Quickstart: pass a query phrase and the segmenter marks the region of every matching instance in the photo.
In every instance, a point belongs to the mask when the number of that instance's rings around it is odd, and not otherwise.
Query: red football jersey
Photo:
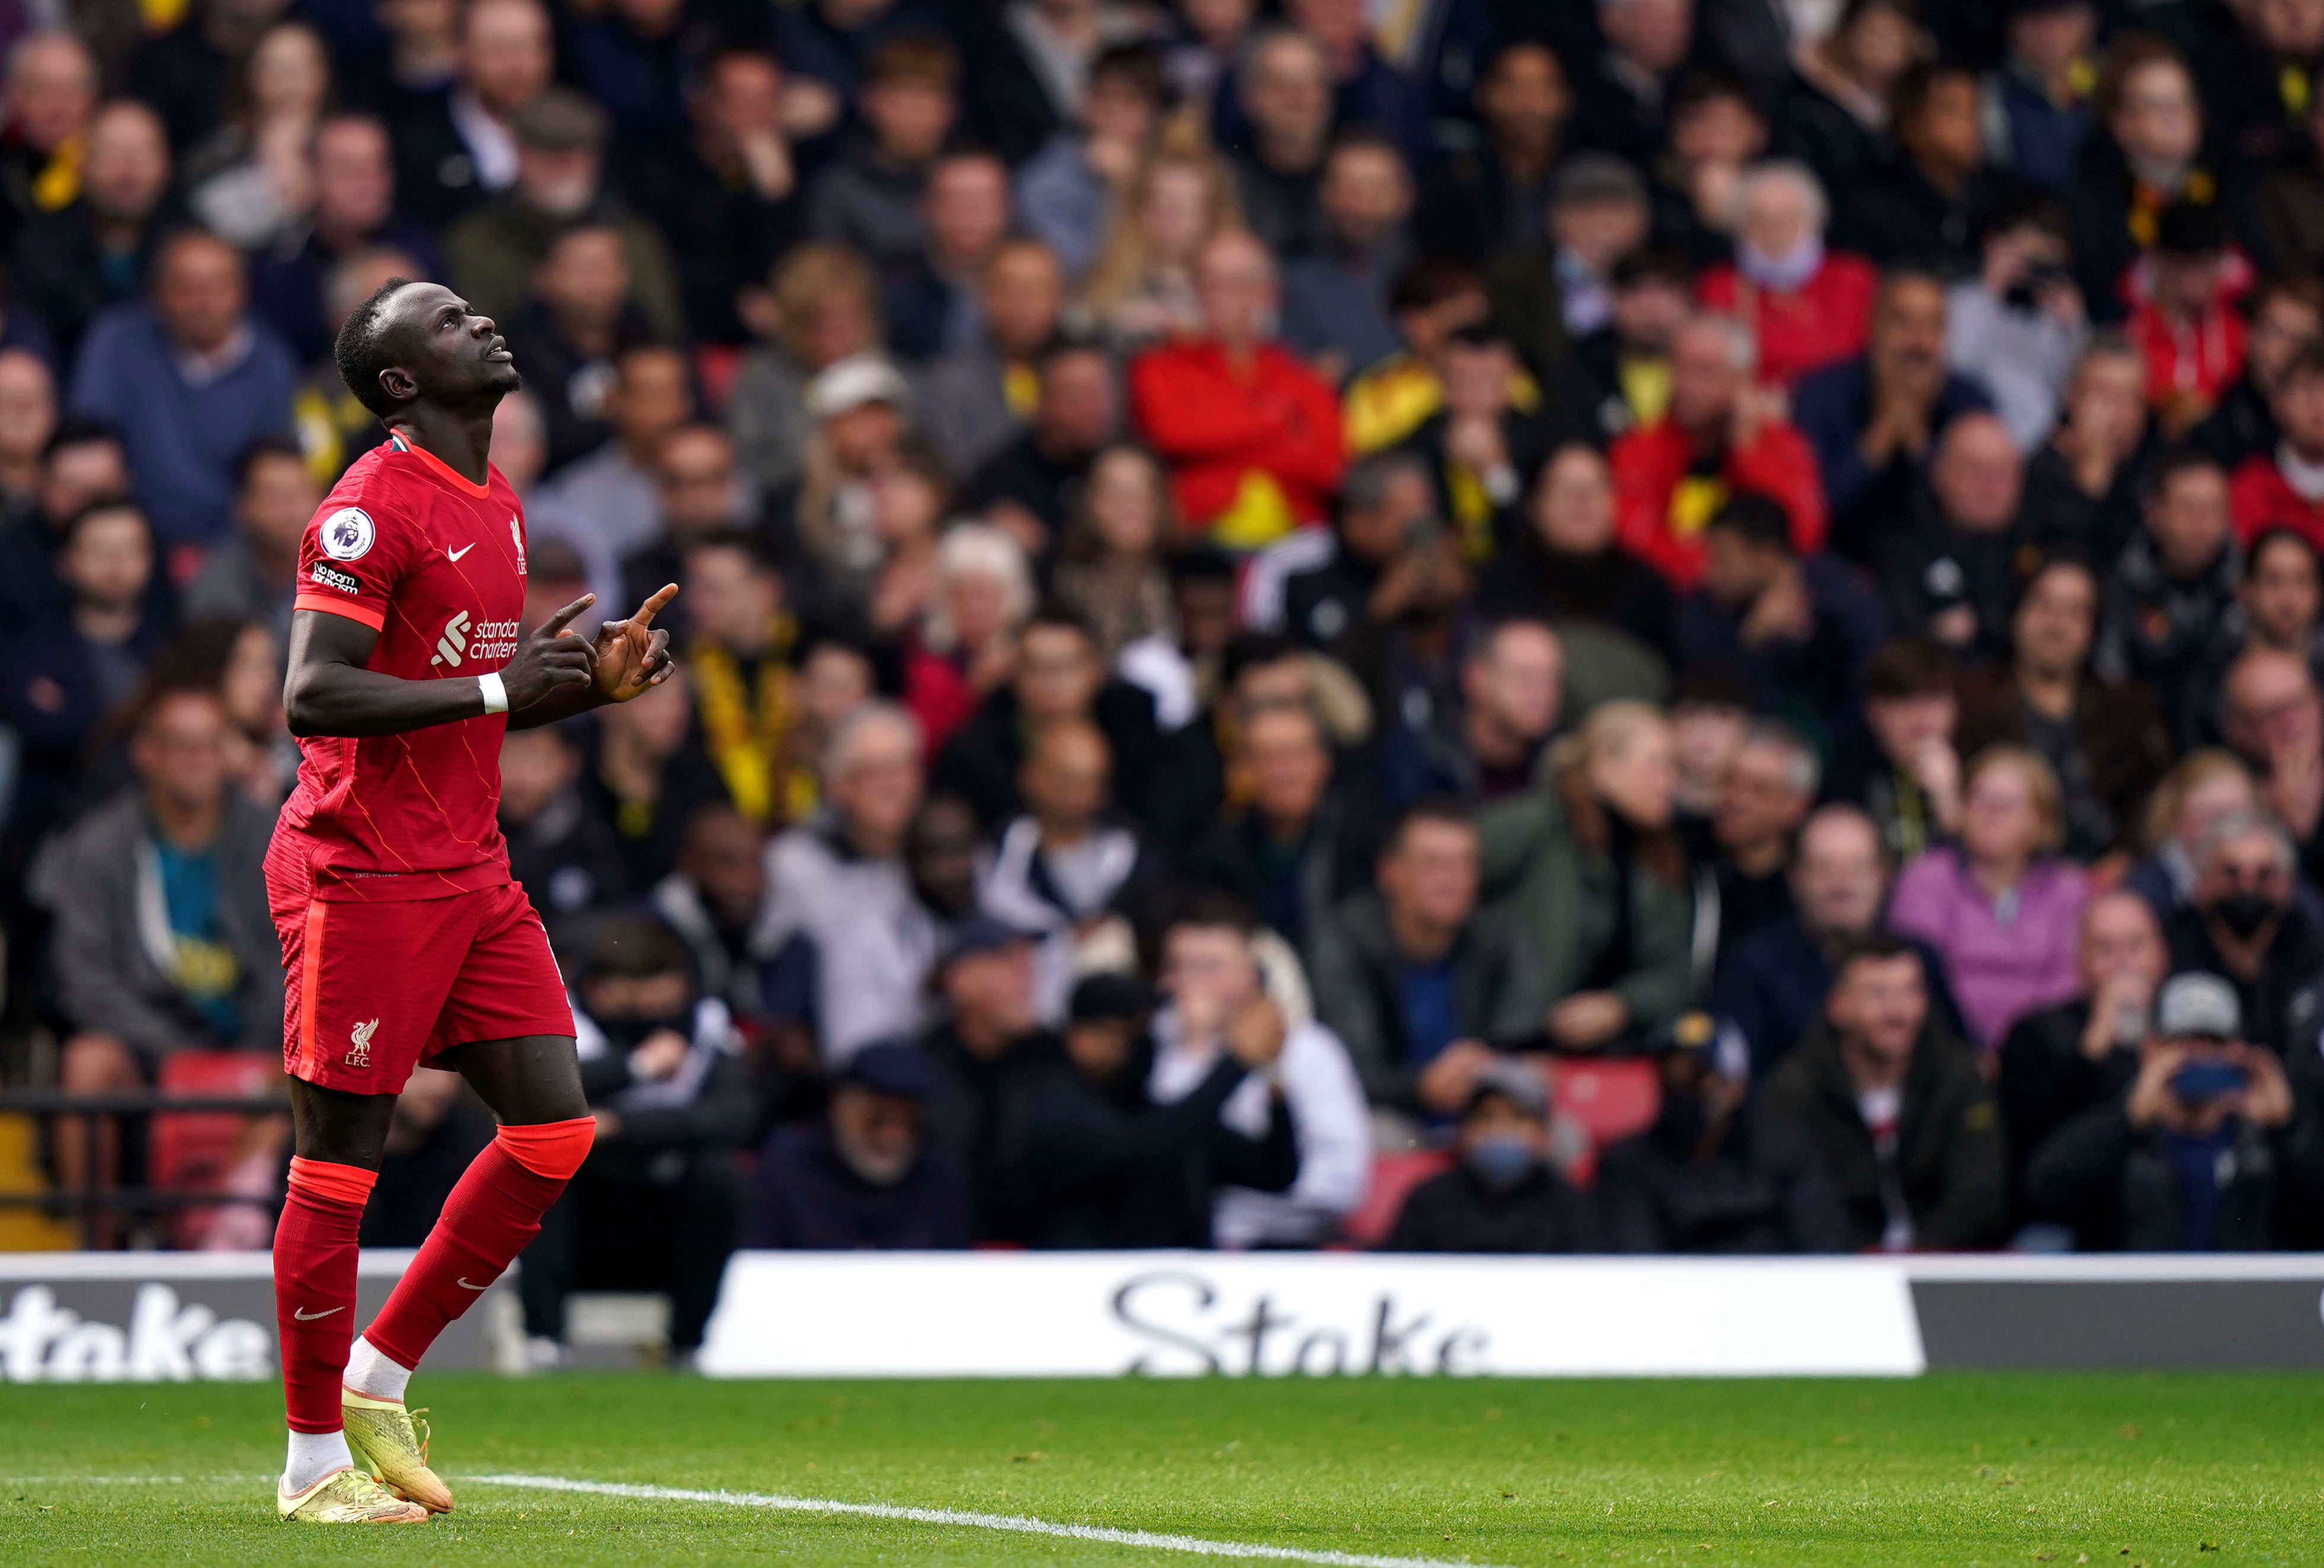
[[[480,487],[399,435],[357,459],[327,497],[302,538],[295,606],[354,619],[381,632],[364,667],[404,679],[463,679],[502,669],[514,655],[525,592],[526,558],[521,505],[497,468]],[[280,816],[272,861],[289,852],[305,860],[318,899],[367,901],[423,899],[510,881],[505,844],[496,821],[504,714],[478,716],[380,737],[304,737],[297,784]]]

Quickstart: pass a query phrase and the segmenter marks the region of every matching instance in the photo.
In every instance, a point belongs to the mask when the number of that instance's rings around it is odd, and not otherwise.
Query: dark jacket
[[[2123,552],[2105,584],[2104,630],[2098,655],[2098,667],[2111,678],[2139,682],[2152,691],[2178,747],[2201,745],[2209,718],[2208,659],[2223,616],[2236,603],[2236,591],[2244,573],[2243,551],[2230,541],[2208,567],[2190,581],[2175,577],[2164,567],[2151,535],[2142,529]]]
[[[1942,514],[1932,493],[1923,487],[1901,523],[1869,540],[1868,551],[1896,636],[1926,638],[1935,615],[1964,604],[1976,614],[1976,629],[1969,646],[1954,651],[1975,663],[1997,660],[2006,652],[2017,559],[2026,537],[2021,521],[1990,531],[1960,529]]]
[[[1343,804],[1327,793],[1298,845],[1277,845],[1254,812],[1221,819],[1194,851],[1185,872],[1186,880],[1233,892],[1254,906],[1261,920],[1297,947],[1303,948],[1334,904],[1368,881],[1370,870],[1368,845],[1349,826]]]
[[[855,1174],[839,1155],[827,1122],[819,1119],[779,1127],[767,1142],[760,1160],[742,1244],[751,1248],[825,1250],[966,1249],[973,1240],[972,1187],[957,1160],[945,1149],[927,1148],[900,1182],[877,1186]]]
[[[989,696],[938,752],[929,773],[929,792],[956,795],[972,806],[987,832],[997,832],[1024,809],[1017,781],[1028,740],[1014,689],[1004,686]],[[1088,716],[1104,733],[1111,749],[1111,767],[1119,805],[1143,822],[1145,766],[1157,742],[1152,696],[1142,688],[1111,678],[1098,690]]]
[[[19,228],[11,248],[15,304],[37,317],[47,327],[66,364],[71,363],[84,332],[99,311],[140,295],[157,239],[165,228],[162,213],[148,223],[139,246],[127,254],[100,250],[83,199],[54,213],[40,215]]]
[[[2068,1121],[2036,1153],[2027,1172],[2027,1197],[2034,1214],[2074,1225],[2080,1247],[2090,1250],[2174,1251],[2195,1250],[2200,1239],[2191,1230],[2189,1189],[2166,1133],[2135,1130],[2126,1113],[2126,1088]],[[2208,1250],[2220,1251],[2267,1250],[2280,1246],[2277,1208],[2282,1186],[2285,1133],[2267,1131],[2236,1117],[2228,1122],[2221,1150],[2209,1162],[2216,1205]]]
[[[948,1020],[925,1034],[918,1046],[936,1070],[940,1089],[927,1103],[926,1142],[929,1149],[943,1152],[964,1176],[973,1208],[973,1241],[1022,1245],[1026,1236],[1027,1219],[1016,1205],[1019,1193],[1004,1187],[1001,1178],[1003,1113],[1019,1078],[1052,1068],[1063,1060],[1063,1046],[1053,1035],[1036,1031],[1012,1041],[997,1057],[982,1057],[969,1050]]]
[[[1166,1104],[1152,1103],[1143,1093],[1144,1062],[1128,1075],[1131,1089],[1111,1095],[1093,1085],[1065,1062],[1050,1061],[1012,1080],[1001,1108],[1000,1145],[994,1170],[1029,1247],[1065,1249],[1210,1246],[1214,1190],[1222,1184],[1281,1193],[1296,1180],[1300,1164],[1296,1132],[1285,1103],[1274,1101],[1266,1136],[1251,1139],[1220,1123],[1220,1111],[1247,1075],[1241,1065],[1224,1056],[1186,1098]]]
[[[1443,155],[1422,178],[1414,232],[1422,253],[1476,266],[1507,247],[1530,243],[1542,234],[1549,204],[1550,180],[1546,176],[1527,186],[1515,180],[1489,136],[1479,138],[1475,145]]]
[[[2091,1019],[2089,1001],[2078,999],[2023,1016],[2012,1026],[2000,1047],[1996,1090],[2008,1149],[2012,1197],[2024,1219],[2027,1173],[2038,1150],[2061,1126],[2094,1104],[2126,1089],[2137,1071],[2136,1055],[2134,1049],[2116,1047],[2095,1062],[2083,1053],[2080,1043]]]
[[[2263,959],[2259,974],[2247,982],[2228,968],[2212,940],[2201,909],[2190,906],[2172,911],[2163,921],[2163,931],[2172,971],[2199,970],[2219,975],[2236,987],[2240,1003],[2244,1039],[2289,1056],[2297,1042],[2292,1034],[2306,1017],[2301,999],[2319,969],[2324,967],[2324,937],[2296,902],[2286,913]]]
[[[1978,271],[1980,228],[1985,214],[2018,182],[2002,171],[1987,166],[1972,171],[1956,194],[1943,191],[1901,150],[1853,180],[1841,197],[1831,238],[1836,246],[1858,253],[1884,269],[1908,266],[1928,269],[1947,281],[1958,281]]]
[[[1741,632],[1750,606],[1725,607],[1699,588],[1679,601],[1674,624],[1674,664],[1682,678],[1692,672],[1728,671],[1749,682],[1757,709],[1782,716],[1829,752],[1850,742],[1862,729],[1863,670],[1888,633],[1887,609],[1857,567],[1821,552],[1799,563],[1813,621],[1807,637],[1746,645]]]
[[[1711,1159],[1701,1162],[1691,1141],[1675,1138],[1660,1124],[1608,1148],[1599,1163],[1596,1189],[1606,1250],[1618,1253],[1763,1254],[1834,1253],[1850,1250],[1853,1243],[1846,1217],[1813,1148],[1801,1132],[1786,1124],[1748,1112],[1739,1115]]]
[[[1655,653],[1669,653],[1675,600],[1668,580],[1650,564],[1614,545],[1587,557],[1551,549],[1529,531],[1517,538],[1479,586],[1480,605],[1488,614],[1594,622],[1628,634]]]
[[[1395,947],[1385,899],[1376,888],[1365,888],[1342,899],[1308,936],[1308,974],[1319,1017],[1345,1045],[1371,1103],[1417,1111],[1421,1063],[1415,1062],[1400,992],[1403,960]],[[1449,954],[1463,1037],[1485,1041],[1513,1040],[1537,1032],[1541,1019],[1521,1005],[1525,998],[1516,973],[1525,960],[1499,916],[1480,912],[1465,924]]]
[[[1956,1250],[1991,1246],[2001,1241],[2007,1218],[2006,1156],[1997,1113],[1974,1057],[1959,1040],[1931,1024],[1923,1028],[1904,1081],[1894,1170],[1918,1250]],[[1881,1160],[1843,1064],[1840,1034],[1821,1020],[1769,1080],[1762,1103],[1766,1113],[1800,1129],[1815,1147],[1839,1194],[1857,1249],[1878,1246],[1887,1225]]]
[[[1753,1083],[1764,1084],[1775,1065],[1804,1038],[1821,1017],[1832,980],[1829,958],[1805,930],[1795,909],[1788,909],[1720,948],[1712,982],[1711,1010],[1740,1029],[1750,1048]],[[1919,939],[1908,939],[1921,953],[1932,1015],[1945,1031],[1958,1036],[1965,1032],[1940,954]]]
[[[2081,842],[2069,801],[2069,847],[2072,853],[2095,857],[2111,848],[2134,844],[2144,826],[2143,808],[2150,793],[2170,765],[2173,753],[2168,728],[2146,687],[2085,676],[2077,692],[2073,715],[2074,733],[2090,789],[2111,819],[2110,841]],[[1969,673],[1961,680],[1956,745],[1967,759],[1990,744],[2030,744],[2025,710],[2012,672],[2005,666]]]
[[[217,912],[238,978],[234,1000],[242,1027],[237,1038],[223,1038],[189,1000],[173,974],[160,866],[152,849],[152,822],[142,798],[133,790],[86,816],[35,862],[30,892],[56,920],[50,952],[61,1010],[75,1028],[112,1036],[150,1063],[178,1048],[275,1050],[281,1038],[283,975],[262,870],[273,817],[231,790],[215,845]]]
[[[1390,1252],[1517,1254],[1558,1254],[1599,1250],[1599,1229],[1589,1198],[1544,1164],[1507,1192],[1491,1191],[1462,1167],[1444,1172],[1420,1184],[1408,1194],[1381,1249]]]
[[[1874,470],[1862,457],[1860,443],[1874,416],[1874,391],[1868,354],[1861,354],[1803,376],[1794,394],[1792,421],[1814,449],[1827,502],[1830,547],[1853,558],[1866,558],[1874,539],[1911,503],[1915,486],[1926,475],[1927,454],[1917,459],[1899,449],[1884,468]],[[1981,384],[1958,374],[1946,374],[1929,420],[1932,452],[1935,437],[1960,413],[1991,410],[1991,400]]]

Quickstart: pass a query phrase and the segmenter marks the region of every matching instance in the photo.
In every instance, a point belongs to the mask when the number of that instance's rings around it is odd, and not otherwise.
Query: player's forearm
[[[293,736],[355,737],[401,733],[479,716],[487,711],[483,686],[477,679],[405,679],[355,666],[325,662],[293,667],[285,692],[285,718]]]
[[[552,724],[607,705],[610,700],[593,681],[586,687],[562,687],[552,689],[538,701],[523,708],[511,710],[507,726],[512,730],[521,730]]]

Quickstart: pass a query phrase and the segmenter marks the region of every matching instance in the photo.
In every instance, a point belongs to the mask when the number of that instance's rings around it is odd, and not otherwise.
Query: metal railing
[[[174,1094],[152,1090],[118,1091],[87,1095],[55,1089],[0,1091],[0,1112],[30,1115],[50,1122],[65,1116],[82,1118],[93,1152],[101,1119],[113,1116],[208,1112],[256,1116],[290,1114],[290,1101],[280,1095]],[[142,1213],[251,1203],[248,1194],[173,1186],[102,1185],[93,1158],[85,1161],[85,1180],[78,1188],[24,1193],[0,1193],[0,1209],[61,1210],[73,1215],[83,1249],[96,1249],[102,1243],[104,1217],[109,1213]]]

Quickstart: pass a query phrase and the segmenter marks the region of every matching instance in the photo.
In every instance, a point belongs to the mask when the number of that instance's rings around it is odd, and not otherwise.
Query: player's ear
[[[416,381],[408,371],[398,367],[390,367],[380,371],[378,379],[382,389],[391,400],[400,402],[415,396],[417,392]]]

